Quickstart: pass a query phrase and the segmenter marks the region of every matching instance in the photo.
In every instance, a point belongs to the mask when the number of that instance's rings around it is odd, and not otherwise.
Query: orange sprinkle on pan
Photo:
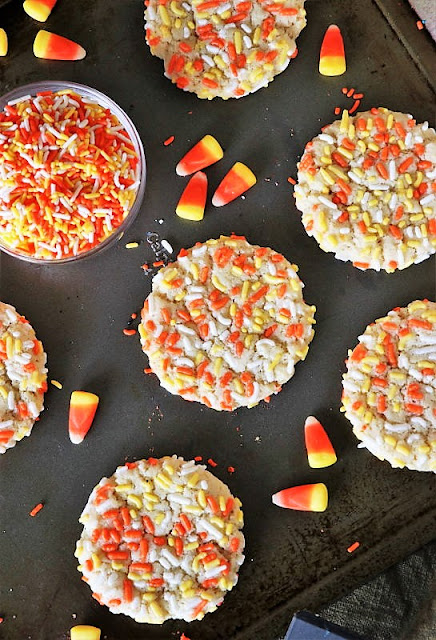
[[[294,185],[296,184],[296,180],[292,177],[290,175],[287,179],[287,180],[290,184]]]
[[[32,517],[36,516],[43,508],[44,505],[42,503],[38,503],[30,512],[29,515]]]
[[[211,458],[209,458],[207,462],[209,462],[207,463],[211,465],[209,466],[216,467],[217,465],[217,463]]]
[[[134,329],[123,329],[123,334],[127,336],[131,336],[136,334],[136,330]]]
[[[163,142],[164,146],[168,146],[172,144],[172,143],[175,139],[175,137],[176,136],[172,135]]]
[[[351,554],[352,553],[360,546],[360,542],[357,541],[355,542],[347,548],[347,552]]]

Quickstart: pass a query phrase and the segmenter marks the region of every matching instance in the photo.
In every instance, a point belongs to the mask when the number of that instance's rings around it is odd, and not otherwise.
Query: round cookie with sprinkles
[[[436,302],[416,300],[404,308],[397,308],[367,327],[358,344],[348,355],[347,370],[343,377],[343,410],[353,426],[354,433],[361,441],[360,445],[381,459],[387,460],[392,466],[422,471],[436,471]]]
[[[114,613],[124,613],[139,622],[159,624],[170,618],[189,621],[202,619],[206,613],[215,611],[225,596],[237,583],[238,571],[244,560],[243,515],[239,499],[232,496],[227,486],[200,465],[175,456],[158,459],[150,458],[118,467],[113,476],[102,479],[92,492],[80,519],[84,528],[75,553],[80,563],[79,568],[98,602],[107,606]]]
[[[0,302],[0,453],[4,453],[7,449],[11,448],[24,437],[29,435],[35,422],[43,408],[43,397],[47,387],[46,355],[41,342],[36,337],[34,330],[23,316],[19,315],[13,306]]]
[[[436,133],[427,123],[417,124],[411,115],[390,111],[385,108],[375,108],[351,117],[345,109],[341,120],[325,127],[321,133],[306,145],[304,154],[298,166],[298,183],[295,188],[296,205],[302,213],[302,220],[308,234],[314,237],[324,251],[334,253],[338,259],[352,262],[357,268],[391,272],[423,261],[436,251]]]
[[[286,68],[297,52],[295,40],[306,24],[304,5],[304,0],[283,0],[279,2],[264,0],[240,1],[236,0],[147,0],[145,12],[146,30],[146,40],[153,54],[163,59],[166,76],[181,89],[196,93],[199,98],[239,98],[264,87]]]
[[[281,390],[281,386],[293,376],[295,364],[306,357],[314,333],[313,328],[315,307],[305,304],[302,294],[303,284],[297,275],[298,267],[289,263],[282,255],[269,248],[250,245],[243,236],[222,237],[198,244],[188,250],[182,249],[176,262],[163,268],[153,279],[152,292],[144,303],[139,331],[143,350],[149,357],[151,370],[159,377],[162,386],[172,393],[191,401],[197,401],[217,410],[231,411],[241,406],[251,407]]]

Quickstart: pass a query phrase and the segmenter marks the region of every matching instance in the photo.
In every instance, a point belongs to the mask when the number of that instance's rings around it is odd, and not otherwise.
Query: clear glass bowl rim
[[[0,240],[0,249],[9,255],[22,260],[38,264],[63,264],[88,258],[105,249],[119,239],[137,216],[144,196],[146,180],[146,162],[144,148],[138,132],[131,119],[117,103],[105,94],[96,89],[80,83],[59,80],[35,82],[19,86],[0,97],[0,112],[10,102],[28,95],[35,96],[38,92],[47,91],[58,91],[70,89],[108,109],[115,115],[127,132],[134,146],[139,158],[140,172],[139,178],[140,182],[134,202],[123,223],[107,238],[100,244],[88,251],[77,255],[59,259],[52,259],[38,258],[20,253],[5,245]]]

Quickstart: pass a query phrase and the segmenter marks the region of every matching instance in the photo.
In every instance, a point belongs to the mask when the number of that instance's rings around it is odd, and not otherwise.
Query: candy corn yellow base
[[[346,70],[346,64],[345,57],[341,56],[327,56],[320,59],[319,66],[319,71],[321,75],[328,76],[338,76],[343,74]]]
[[[328,491],[326,485],[322,483],[317,483],[319,484],[314,485],[310,501],[310,510],[316,512],[323,512],[327,509],[328,503]]]
[[[309,466],[316,469],[323,468],[330,466],[336,463],[337,459],[336,455],[329,453],[311,453],[313,454],[308,454],[308,458]]]
[[[7,55],[8,49],[8,40],[7,35],[4,29],[0,27],[0,56],[3,57]]]
[[[101,630],[93,626],[85,625],[79,625],[74,627],[70,631],[70,636],[71,640],[100,640],[101,636]]]
[[[24,11],[31,17],[36,20],[40,22],[45,22],[50,14],[51,13],[51,9],[47,4],[43,3],[38,0],[26,0],[23,5]]]
[[[203,219],[204,215],[204,208],[198,206],[186,204],[179,204],[176,209],[176,214],[181,218],[188,220],[195,221],[199,221]]]

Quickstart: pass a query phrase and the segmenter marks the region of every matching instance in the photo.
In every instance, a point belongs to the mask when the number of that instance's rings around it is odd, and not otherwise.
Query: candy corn
[[[73,391],[71,395],[69,414],[69,434],[71,442],[78,444],[83,441],[92,424],[97,408],[99,401],[99,397],[95,394],[83,391]]]
[[[285,489],[277,493],[272,496],[272,502],[276,505],[285,508],[303,511],[322,512],[326,510],[328,502],[328,494],[327,487],[322,483],[311,484],[298,486]]]
[[[3,56],[2,57],[7,55],[8,47],[8,40],[7,35],[4,29],[0,27],[0,56]]]
[[[45,22],[50,14],[57,0],[25,0],[23,7],[24,11],[31,17],[36,20],[40,22]]]
[[[338,26],[334,25],[330,25],[325,33],[321,48],[319,66],[319,73],[325,76],[335,76],[342,75],[346,70],[346,62],[345,57],[344,44],[341,32]]]
[[[78,44],[68,39],[41,29],[36,36],[33,46],[34,55],[38,58],[57,60],[79,60],[84,58],[87,52]]]
[[[101,630],[93,626],[85,625],[77,625],[70,630],[70,634],[71,640],[100,640],[101,634]]]
[[[200,171],[199,171],[192,176],[182,194],[176,208],[176,213],[179,217],[190,220],[198,221],[203,219],[206,201],[208,180],[206,174]]]
[[[324,468],[332,465],[337,461],[337,457],[335,451],[325,430],[318,420],[314,416],[310,416],[306,419],[305,426],[305,442],[307,451],[309,466],[312,468]]]
[[[232,201],[256,184],[256,177],[252,171],[245,165],[243,163],[237,162],[224,177],[214,193],[212,200],[212,204],[217,207],[222,206]]]
[[[223,151],[217,140],[212,135],[206,135],[189,151],[185,155],[180,161],[176,167],[176,173],[180,176],[184,176],[189,175],[213,164],[220,160],[223,156]]]

